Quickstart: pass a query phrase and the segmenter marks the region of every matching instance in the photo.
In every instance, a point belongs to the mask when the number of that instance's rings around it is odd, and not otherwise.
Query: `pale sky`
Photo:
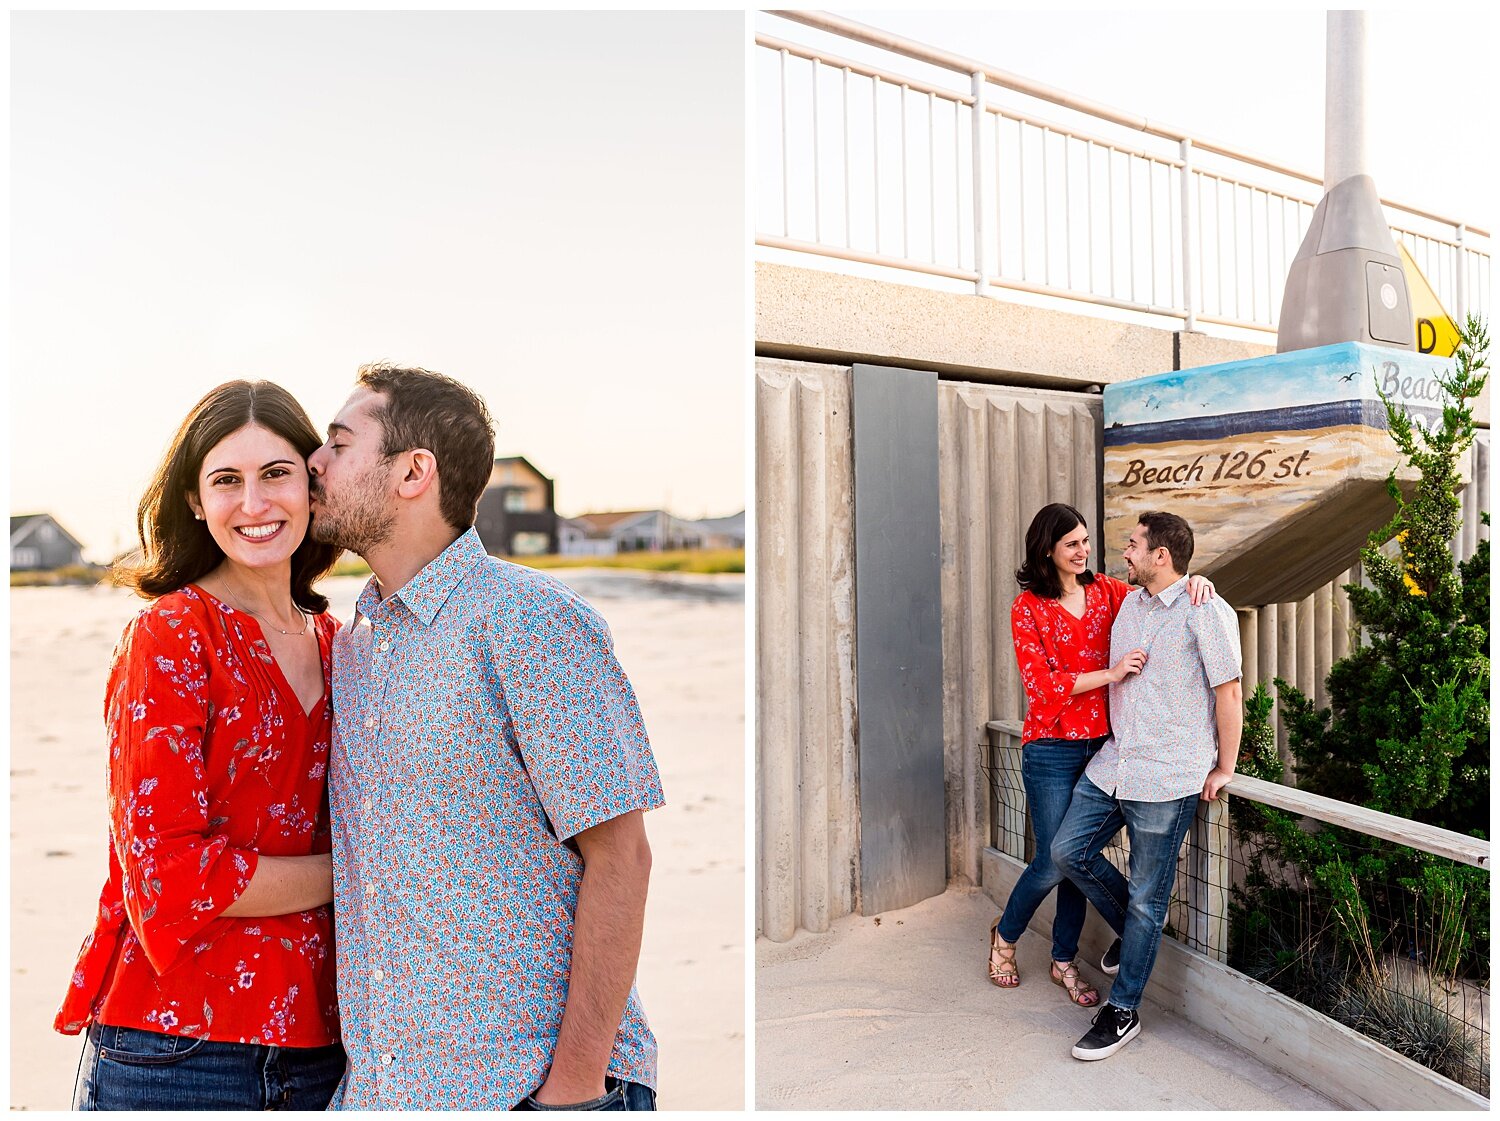
[[[11,512],[52,511],[100,560],[133,543],[137,499],[174,428],[201,393],[230,377],[270,378],[296,393],[320,431],[345,398],[359,363],[384,359],[442,371],[480,390],[497,418],[497,454],[522,454],[555,479],[559,512],[665,506],[686,517],[726,515],[744,507],[746,316],[743,16],[739,13],[597,14],[344,12],[14,13],[11,25]]]
[[[358,363],[379,359],[424,365],[467,380],[486,396],[499,421],[498,452],[525,455],[556,480],[560,511],[664,505],[685,516],[727,514],[744,506],[746,338],[744,60],[741,13],[18,13],[12,16],[11,510],[51,510],[100,558],[134,542],[134,506],[173,427],[200,393],[231,376],[270,377],[296,392],[320,429],[340,405]],[[1322,164],[1323,12],[844,11],[848,16],[1056,86],[1320,173]],[[1494,229],[1497,177],[1488,55],[1495,27],[1479,14],[1373,12],[1371,168],[1382,194]],[[758,13],[751,23],[807,42],[817,34]]]

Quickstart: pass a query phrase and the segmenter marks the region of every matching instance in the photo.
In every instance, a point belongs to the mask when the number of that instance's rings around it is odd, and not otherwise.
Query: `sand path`
[[[638,988],[661,1047],[662,1108],[739,1109],[744,1101],[744,585],[742,577],[656,578],[638,574],[569,570],[558,574],[595,604],[612,627],[619,656],[635,686],[658,759],[669,804],[646,818],[655,859]],[[50,1026],[107,870],[101,702],[110,650],[141,601],[122,591],[103,588],[39,588],[12,591],[11,840],[11,1102],[14,1109],[67,1109],[70,1099],[80,1041],[55,1034]],[[336,614],[346,619],[363,581],[345,578],[325,584]]]

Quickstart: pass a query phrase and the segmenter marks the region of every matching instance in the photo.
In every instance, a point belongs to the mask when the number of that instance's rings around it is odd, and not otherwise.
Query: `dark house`
[[[554,505],[554,482],[523,457],[515,456],[495,459],[490,480],[479,502],[476,525],[482,544],[491,555],[530,556],[558,553],[558,520]]]
[[[52,570],[66,566],[83,564],[82,544],[65,529],[49,514],[10,516],[10,566],[12,571]]]

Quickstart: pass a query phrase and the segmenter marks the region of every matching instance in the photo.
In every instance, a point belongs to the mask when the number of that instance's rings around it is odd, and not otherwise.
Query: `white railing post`
[[[790,238],[790,195],[789,180],[787,71],[788,51],[784,49],[779,52],[780,113],[783,237]]]
[[[1467,287],[1466,280],[1467,264],[1465,242],[1465,224],[1459,223],[1455,226],[1456,254],[1456,272],[1454,317],[1456,325],[1462,330],[1467,315]]]
[[[1192,237],[1194,200],[1192,158],[1193,145],[1191,139],[1180,140],[1181,173],[1181,202],[1180,209],[1182,226],[1181,237],[1184,322],[1184,331],[1196,331],[1196,309],[1193,291],[1194,270],[1193,265],[1193,255],[1195,248]]]
[[[972,101],[971,128],[973,195],[972,201],[973,217],[975,289],[977,294],[986,295],[988,287],[988,277],[986,265],[987,229],[984,200],[985,168],[983,134],[985,118],[985,98],[986,76],[981,70],[971,73]]]

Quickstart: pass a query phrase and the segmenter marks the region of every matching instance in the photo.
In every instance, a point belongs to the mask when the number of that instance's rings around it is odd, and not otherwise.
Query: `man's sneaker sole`
[[[1120,945],[1120,939],[1117,938],[1101,958],[1099,963],[1101,971],[1107,975],[1113,976],[1118,974],[1119,968],[1119,961],[1118,950],[1115,948]],[[1113,949],[1116,954],[1116,959],[1113,965],[1108,964],[1108,956]]]
[[[1078,1045],[1074,1045],[1071,1053],[1074,1058],[1085,1061],[1093,1061],[1105,1059],[1111,1056],[1123,1047],[1140,1033],[1141,1022],[1138,1018],[1128,1031],[1121,1037],[1110,1045],[1101,1048],[1085,1049]]]

